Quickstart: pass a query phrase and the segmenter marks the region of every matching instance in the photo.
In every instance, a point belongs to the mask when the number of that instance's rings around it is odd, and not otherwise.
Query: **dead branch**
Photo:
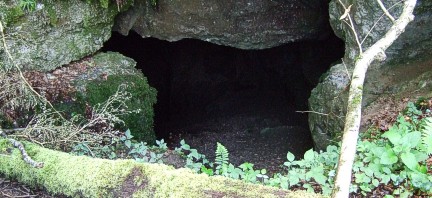
[[[1,127],[0,129],[0,136],[6,139],[16,148],[21,152],[23,160],[28,164],[35,168],[42,168],[44,164],[42,163],[44,162],[37,162],[32,159],[27,153],[25,150],[24,145],[20,142],[14,139],[10,138],[9,139],[3,131]]]

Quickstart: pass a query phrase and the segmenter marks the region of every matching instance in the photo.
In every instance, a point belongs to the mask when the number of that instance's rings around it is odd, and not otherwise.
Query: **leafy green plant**
[[[153,8],[156,8],[158,3],[158,0],[150,0],[150,3]]]
[[[175,148],[175,151],[186,156],[186,162],[185,167],[193,170],[198,173],[201,171],[202,172],[210,174],[208,175],[213,175],[213,172],[211,168],[206,168],[206,166],[213,167],[213,164],[211,163],[207,160],[205,155],[201,154],[195,149],[191,149],[191,147],[187,144],[186,144],[184,140],[181,140],[180,145],[182,145],[178,148]]]
[[[229,160],[229,155],[228,151],[223,145],[218,142],[217,141],[217,146],[215,154],[216,154],[215,163],[217,165],[216,168],[216,174],[220,174],[227,173],[228,166]]]
[[[424,148],[423,148],[426,153],[426,154],[431,155],[432,153],[432,118],[430,117],[424,119],[424,123],[423,127],[425,127],[421,130],[422,134],[422,143]]]
[[[297,186],[301,186],[309,191],[315,191],[311,184],[315,183],[320,185],[323,194],[327,195],[331,193],[332,186],[335,173],[335,169],[339,154],[338,153],[338,148],[335,146],[328,146],[326,152],[319,153],[312,150],[308,150],[304,155],[304,159],[296,161],[294,155],[288,151],[287,158],[288,161],[283,164],[287,169],[287,173],[285,174],[280,173],[276,174],[272,178],[267,181],[268,185],[280,187],[284,189],[288,189]]]
[[[24,11],[32,11],[36,9],[36,0],[20,0],[19,5],[20,8]]]
[[[424,113],[418,110],[416,106],[410,104],[392,127],[384,133],[378,131],[372,132],[374,136],[367,136],[358,143],[357,154],[353,169],[353,181],[350,189],[352,193],[360,193],[368,197],[375,189],[385,185],[398,186],[391,194],[385,197],[411,197],[415,191],[432,194],[432,176],[427,173],[428,169],[425,161],[432,152],[432,118],[424,118]],[[339,146],[329,145],[325,152],[318,152],[309,149],[300,160],[296,160],[294,155],[288,151],[284,165],[285,171],[274,174],[272,178],[268,178],[266,169],[255,170],[252,163],[244,163],[237,167],[229,162],[229,152],[222,144],[218,143],[215,152],[215,160],[213,164],[203,155],[182,140],[179,148],[174,149],[186,158],[186,167],[200,173],[204,173],[208,175],[219,175],[254,183],[260,183],[285,189],[296,189],[300,187],[312,192],[320,191],[323,195],[329,195],[333,189],[335,173],[339,155]],[[130,131],[126,131],[125,135],[120,138],[118,143],[123,145],[101,149],[102,154],[110,158],[122,156],[118,149],[129,149],[128,155],[139,161],[152,163],[161,162],[162,153],[168,148],[163,140],[156,141],[156,146],[149,147],[144,142],[137,143],[133,141]],[[79,146],[81,152],[91,152],[84,143]]]
[[[358,190],[364,195],[380,185],[386,185],[391,183],[400,187],[393,193],[398,195],[403,194],[409,194],[417,190],[431,193],[432,187],[432,176],[427,174],[427,168],[425,160],[429,157],[431,147],[430,118],[419,120],[422,112],[417,110],[411,102],[408,106],[404,116],[399,116],[396,123],[386,132],[372,141],[366,140],[360,142],[358,146],[358,158],[354,165],[355,179],[355,184],[352,190],[354,192]],[[417,130],[422,128],[421,132]]]

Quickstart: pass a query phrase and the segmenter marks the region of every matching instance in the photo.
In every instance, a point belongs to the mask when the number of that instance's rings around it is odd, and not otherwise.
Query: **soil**
[[[0,197],[5,198],[61,198],[66,196],[59,196],[61,195],[53,196],[51,195],[42,189],[33,188],[27,185],[21,183],[15,180],[12,180],[8,179],[2,175],[0,175]]]
[[[180,134],[171,136],[171,147],[179,146],[179,141],[182,139],[193,148],[197,149],[200,153],[206,155],[207,159],[214,161],[215,156],[216,144],[218,142],[225,146],[229,152],[230,163],[237,165],[247,162],[254,164],[254,169],[265,169],[270,173],[280,172],[283,168],[282,165],[286,160],[286,156],[288,151],[292,152],[295,156],[301,157],[305,151],[309,150],[312,143],[309,135],[309,131],[299,126],[290,126],[282,125],[277,119],[265,118],[258,116],[251,116],[240,115],[232,117],[218,118],[178,128],[172,130],[173,134]]]

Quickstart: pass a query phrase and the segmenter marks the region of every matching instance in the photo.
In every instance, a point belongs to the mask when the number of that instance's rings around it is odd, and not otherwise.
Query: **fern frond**
[[[425,151],[428,155],[432,154],[432,117],[429,117],[424,119],[424,125],[422,131],[421,129],[422,135],[422,143],[424,147]]]
[[[221,144],[217,142],[217,146],[215,154],[216,154],[215,163],[222,166],[228,165],[229,158],[229,154],[227,149]]]

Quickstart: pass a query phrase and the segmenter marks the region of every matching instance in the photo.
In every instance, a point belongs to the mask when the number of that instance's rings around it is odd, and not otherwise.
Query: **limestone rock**
[[[274,1],[256,0],[192,0],[188,1],[174,0],[159,0],[157,7],[152,7],[148,1],[136,1],[134,6],[126,12],[121,14],[116,20],[115,30],[125,35],[131,30],[138,32],[142,37],[154,37],[165,40],[172,41],[176,41],[185,38],[193,38],[211,42],[217,44],[235,47],[245,49],[260,49],[273,47],[285,43],[307,39],[325,37],[329,32],[325,15],[327,6],[325,1],[317,0],[306,1],[296,0],[278,0]]]
[[[419,0],[415,9],[415,20],[409,24],[406,30],[386,52],[387,60],[381,63],[375,62],[369,67],[364,87],[363,108],[372,105],[377,98],[389,95],[396,95],[400,98],[408,98],[415,99],[414,96],[429,96],[431,90],[407,88],[407,84],[416,85],[422,85],[426,82],[417,76],[432,70],[431,58],[432,36],[432,26],[428,25],[432,23],[432,1]],[[309,117],[309,124],[315,144],[318,149],[325,149],[327,145],[340,139],[344,124],[343,120],[346,113],[349,79],[345,73],[351,73],[354,65],[353,61],[358,55],[359,49],[356,43],[351,30],[347,25],[339,20],[344,11],[338,0],[333,0],[330,4],[330,22],[337,35],[345,40],[346,45],[344,58],[346,67],[342,64],[337,64],[332,67],[324,79],[312,92],[309,102],[309,109],[326,115],[311,113]],[[365,50],[385,34],[388,29],[392,24],[389,19],[385,16],[376,1],[349,1],[346,6],[353,4],[350,13],[355,22],[360,39],[364,41],[362,50]],[[383,1],[394,17],[398,17],[402,10],[401,3],[394,5],[399,1],[393,0]],[[369,30],[376,24],[375,28],[368,34]],[[381,21],[376,22],[382,15]],[[430,79],[426,84],[430,84]]]
[[[115,14],[118,12],[115,4],[103,9],[99,3],[78,0],[56,1],[38,1],[35,11],[22,11],[18,6],[19,1],[13,0],[0,1],[0,19],[3,23],[5,27],[6,40],[9,52],[13,57],[15,63],[24,70],[31,70],[48,71],[65,64],[96,52],[110,36]],[[0,48],[0,67],[10,69],[12,65],[3,48],[3,42]]]

